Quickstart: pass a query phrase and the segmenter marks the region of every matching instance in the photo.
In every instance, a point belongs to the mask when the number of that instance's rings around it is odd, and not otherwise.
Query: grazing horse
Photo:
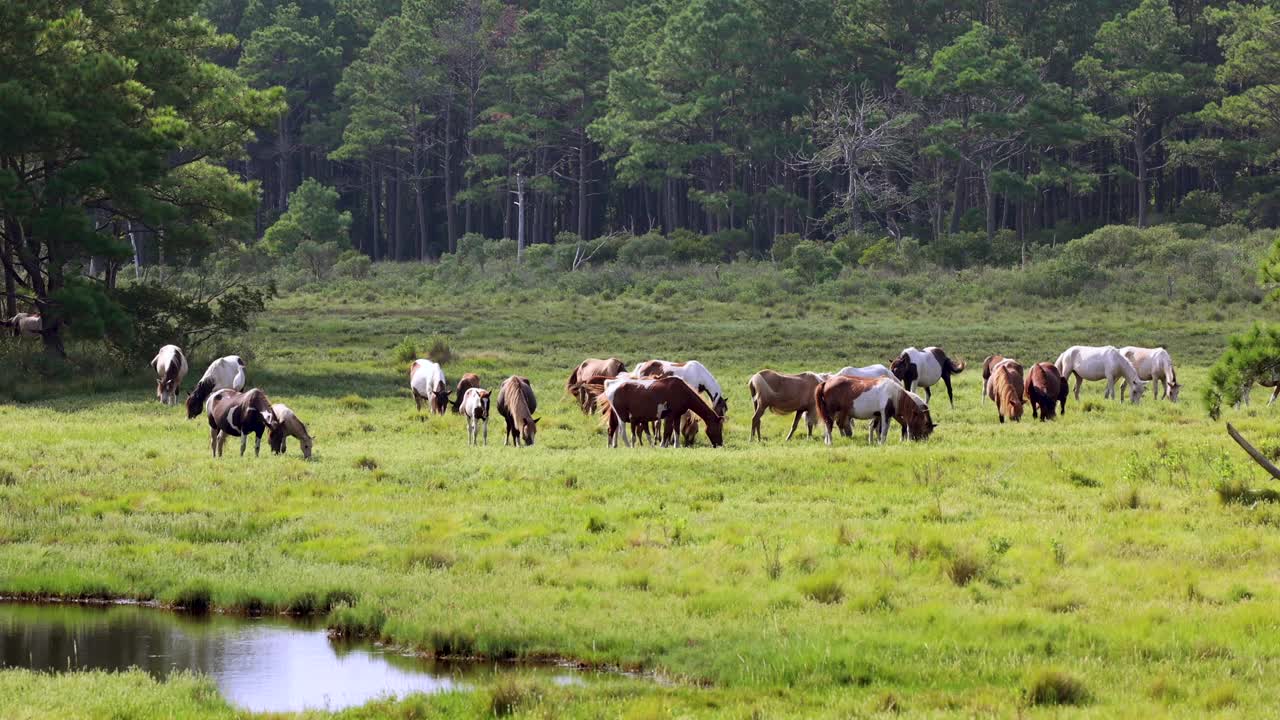
[[[460,412],[460,406],[467,390],[481,387],[479,376],[474,373],[466,373],[460,379],[454,392],[454,400],[452,404],[452,411],[456,414]]]
[[[592,377],[600,377],[611,378],[617,376],[625,370],[625,364],[620,359],[612,358],[602,359],[588,358],[578,365],[570,375],[566,383],[566,391],[576,397],[583,413],[590,414],[596,409],[596,395],[589,394],[582,384]]]
[[[1033,365],[1024,382],[1024,394],[1029,401],[1033,410],[1033,417],[1037,417],[1042,421],[1055,419],[1055,404],[1061,404],[1061,413],[1065,414],[1065,407],[1068,394],[1068,385],[1059,372],[1057,366],[1048,362],[1041,362]]]
[[[184,354],[178,346],[170,344],[162,347],[149,365],[157,372],[157,380],[156,395],[158,400],[164,404],[177,404],[177,395],[180,390],[180,386],[188,371],[188,364]]]
[[[491,392],[478,387],[473,387],[466,390],[459,404],[461,413],[466,417],[468,428],[468,445],[477,445],[477,432],[479,424],[483,423],[483,444],[487,446],[487,428],[490,411]]]
[[[290,408],[280,402],[271,406],[272,413],[276,420],[276,425],[270,429],[268,436],[269,447],[274,454],[284,454],[287,449],[287,438],[291,436],[299,440],[302,454],[304,459],[310,459],[314,442],[305,425]]]
[[[697,391],[707,395],[717,415],[724,416],[727,412],[727,401],[724,397],[719,383],[703,364],[695,360],[684,362],[673,362],[661,360],[652,360],[638,364],[632,371],[633,376],[642,377],[652,375],[673,375],[681,378]]]
[[[245,392],[222,388],[211,395],[206,402],[206,411],[210,427],[211,447],[214,457],[221,457],[227,436],[241,437],[241,457],[245,453],[248,435],[252,433],[256,436],[255,445],[255,457],[259,454],[262,436],[265,431],[274,430],[278,423],[270,402],[263,391],[255,388]]]
[[[808,372],[792,375],[779,373],[767,369],[756,373],[749,380],[748,386],[755,412],[752,419],[751,438],[762,440],[761,419],[767,410],[782,415],[794,413],[793,425],[785,439],[789,441],[795,432],[803,415],[811,438],[817,420],[814,391],[826,378],[816,373]]]
[[[518,448],[521,444],[533,446],[536,433],[536,426],[541,418],[534,418],[533,414],[536,410],[536,399],[528,378],[512,375],[502,383],[499,391],[498,410],[506,423],[506,434],[504,438],[504,446],[510,441]]]
[[[1078,402],[1080,398],[1080,388],[1083,380],[1097,381],[1105,379],[1107,383],[1103,398],[1115,398],[1115,382],[1122,377],[1130,386],[1130,394],[1131,402],[1138,403],[1146,387],[1145,382],[1140,379],[1137,370],[1114,346],[1072,346],[1062,353],[1054,364],[1065,380],[1074,375],[1076,379],[1074,393]],[[1120,397],[1121,403],[1125,399]]]
[[[1019,423],[1023,412],[1023,395],[1024,389],[1023,366],[1015,360],[1003,359],[990,367],[986,384],[987,394],[997,406],[1000,422],[1004,423],[1006,418]]]
[[[871,419],[869,440],[883,444],[887,439],[890,417],[894,418],[901,425],[904,439],[925,440],[937,425],[932,421],[928,406],[924,399],[906,389],[895,380],[884,378],[860,378],[836,375],[817,386],[815,390],[815,405],[820,418],[825,426],[824,440],[828,446],[832,444],[832,429],[837,426],[846,437],[852,436],[852,420],[857,419]]]
[[[904,349],[891,365],[892,372],[907,389],[915,393],[919,387],[926,390],[926,400],[931,400],[931,386],[941,380],[946,386],[950,405],[954,407],[951,376],[962,372],[965,367],[965,362],[957,362],[947,356],[941,348],[931,346],[922,350],[912,347]]]
[[[712,447],[720,447],[723,443],[723,416],[716,413],[689,383],[679,377],[665,376],[647,381],[624,381],[610,388],[605,397],[608,407],[610,446],[616,447],[616,436],[621,431],[628,448],[632,445],[624,430],[626,426],[634,426],[639,423],[663,422],[663,446],[671,444],[679,448],[681,437],[677,427],[686,413],[692,413],[700,418],[706,426],[705,432]]]
[[[981,395],[983,403],[987,399],[988,393],[987,383],[991,375],[991,371],[994,366],[1006,359],[1003,355],[994,354],[985,358],[983,363]]]
[[[1133,365],[1142,380],[1152,382],[1153,398],[1162,399],[1166,397],[1172,402],[1177,402],[1181,384],[1177,382],[1175,369],[1170,355],[1164,347],[1148,348],[1127,346],[1119,348],[1119,352]],[[1123,382],[1121,390],[1123,394],[1126,389],[1127,382]]]
[[[229,389],[239,391],[244,388],[246,380],[245,374],[246,364],[239,356],[230,355],[215,360],[211,363],[186,400],[187,419],[195,418],[205,407],[206,401],[216,390]]]
[[[42,320],[39,314],[18,313],[11,318],[0,320],[0,326],[9,329],[14,337],[40,337],[42,328]]]
[[[873,379],[882,377],[898,380],[891,369],[882,364],[875,364],[867,366],[859,367],[847,366],[839,370],[835,375]],[[829,378],[823,377],[824,381]]]
[[[700,421],[698,417],[691,412],[687,412],[682,416],[679,430],[684,446],[688,447],[694,445],[700,428]]]
[[[410,385],[417,410],[420,412],[424,401],[428,401],[429,411],[438,415],[444,415],[448,404],[449,391],[444,371],[440,365],[428,359],[417,359],[410,366],[409,371]]]

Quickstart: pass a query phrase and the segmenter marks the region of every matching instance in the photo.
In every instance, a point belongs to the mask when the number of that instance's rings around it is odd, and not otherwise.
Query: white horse
[[[942,380],[947,390],[949,403],[954,406],[951,376],[962,372],[966,366],[964,362],[957,362],[947,356],[941,348],[930,346],[922,350],[912,347],[907,348],[890,364],[893,375],[912,393],[924,388],[926,400],[931,400],[931,386]]]
[[[1083,380],[1107,380],[1104,398],[1115,398],[1115,383],[1119,379],[1125,379],[1130,387],[1129,391],[1131,403],[1138,403],[1147,386],[1132,363],[1113,346],[1072,346],[1060,355],[1055,364],[1065,381],[1073,374],[1076,378],[1074,393],[1078,402],[1080,398],[1080,388]],[[1123,402],[1123,397],[1119,398]]]
[[[0,326],[10,329],[15,337],[40,337],[42,328],[42,317],[38,314],[19,313],[10,318],[0,320]]]
[[[240,356],[228,355],[213,361],[208,367],[188,397],[186,403],[188,419],[196,417],[204,410],[205,401],[214,391],[222,389],[243,390],[246,382],[246,364]]]
[[[483,423],[483,444],[487,446],[487,426],[490,412],[491,392],[480,388],[473,387],[466,390],[459,404],[459,411],[467,418],[468,432],[468,445],[477,445],[477,432],[479,424]]]
[[[162,347],[149,365],[157,372],[157,387],[156,391],[157,399],[164,404],[177,405],[177,396],[182,382],[188,372],[188,364],[184,354],[178,346],[170,344]]]
[[[723,417],[727,412],[727,402],[723,395],[720,384],[704,365],[695,360],[684,362],[674,362],[662,360],[652,360],[638,363],[632,371],[632,375],[638,376],[670,374],[681,378],[697,391],[706,394],[711,401],[714,411]]]
[[[430,411],[440,415],[444,415],[448,404],[449,391],[446,377],[442,368],[439,364],[427,359],[416,359],[410,367],[410,385],[417,409],[420,413],[424,399],[428,403]]]
[[[882,377],[898,381],[889,368],[882,364],[874,364],[867,366],[859,367],[847,366],[832,374],[854,377],[869,378],[878,378]]]
[[[1160,399],[1168,398],[1172,402],[1177,402],[1181,384],[1177,382],[1175,369],[1170,355],[1164,347],[1148,348],[1127,346],[1119,348],[1119,352],[1134,366],[1142,380],[1152,382],[1153,397]],[[1122,394],[1127,390],[1127,383],[1122,383]]]

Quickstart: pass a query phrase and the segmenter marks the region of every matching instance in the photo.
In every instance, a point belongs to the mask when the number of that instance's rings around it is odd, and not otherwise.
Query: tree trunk
[[[517,174],[517,197],[518,219],[517,242],[517,264],[522,263],[522,257],[525,245],[525,197],[524,190],[525,182],[522,174]]]
[[[11,318],[18,312],[17,307],[16,278],[11,267],[13,255],[8,242],[0,244],[0,249],[4,254],[3,268],[5,283],[6,318]]]
[[[445,116],[445,132],[444,141],[443,172],[445,188],[445,202],[447,233],[447,249],[450,254],[456,252],[458,237],[456,223],[456,213],[454,199],[454,186],[452,168],[452,98],[446,101]],[[470,232],[469,226],[466,232]]]
[[[996,208],[995,193],[992,184],[992,168],[984,168],[983,175],[985,198],[986,231],[987,239],[989,245],[993,242],[996,229]]]
[[[1139,121],[1135,124],[1134,137],[1134,146],[1136,159],[1137,177],[1137,194],[1136,198],[1137,208],[1137,224],[1139,228],[1145,228],[1147,224],[1148,205],[1147,188],[1147,178],[1148,174],[1146,157],[1145,124]]]
[[[952,235],[959,232],[961,216],[963,213],[965,201],[964,172],[964,164],[961,160],[957,166],[954,185],[954,196],[952,216],[949,231]]]
[[[288,187],[290,152],[288,136],[287,111],[281,114],[278,120],[277,139],[277,181],[278,185],[277,208],[281,213],[286,210],[289,191]]]
[[[577,232],[580,239],[584,241],[590,239],[590,231],[588,227],[587,188],[588,159],[587,138],[585,128],[579,131],[577,214]]]

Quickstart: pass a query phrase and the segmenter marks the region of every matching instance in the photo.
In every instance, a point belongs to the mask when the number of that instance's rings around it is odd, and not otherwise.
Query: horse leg
[[[483,443],[487,448],[487,431],[488,419],[486,416],[483,420]]]
[[[816,424],[815,413],[811,411],[807,410],[803,413],[805,414],[805,419],[808,431],[808,437],[812,438],[815,425]]]
[[[260,447],[263,433],[260,431],[256,433],[255,442],[255,457],[260,457]]]
[[[1077,373],[1073,371],[1071,374],[1074,375],[1076,381],[1074,391],[1075,398],[1079,403],[1080,399],[1080,390],[1083,380],[1082,376]]]
[[[828,415],[825,420],[824,425],[825,425],[824,442],[827,446],[832,446],[832,434],[834,417]]]
[[[790,441],[798,427],[798,424],[804,411],[802,410],[796,412],[793,421],[792,427],[790,431],[786,437],[786,441]]]
[[[1280,384],[1277,384],[1273,391],[1271,396],[1267,404],[1269,406],[1275,403],[1278,397],[1280,397]]]
[[[761,428],[761,419],[765,411],[765,409],[762,404],[757,407],[752,419],[751,433],[750,438],[752,441],[759,439],[762,441]]]
[[[926,387],[924,388],[926,395],[926,402],[930,402],[931,400],[931,385],[930,387]]]
[[[214,458],[218,457],[218,440],[219,430],[211,426],[210,431],[210,441],[211,453]]]
[[[952,385],[949,374],[943,374],[942,379],[946,387],[950,406],[954,408],[953,392]]]

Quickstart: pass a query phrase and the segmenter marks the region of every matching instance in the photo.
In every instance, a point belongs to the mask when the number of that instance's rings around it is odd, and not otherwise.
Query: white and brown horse
[[[452,411],[456,414],[460,412],[460,408],[464,395],[469,389],[481,387],[480,379],[478,375],[474,373],[466,373],[459,379],[454,392],[454,400],[452,404]]]
[[[1015,422],[1020,422],[1024,407],[1024,389],[1023,366],[1015,360],[1005,358],[990,366],[984,373],[988,377],[984,384],[988,395],[997,407],[1000,423],[1004,423],[1007,418]]]
[[[220,358],[211,363],[186,399],[186,407],[188,420],[198,416],[205,407],[207,399],[216,391],[222,389],[242,390],[246,382],[246,365],[242,358],[233,355]]]
[[[588,358],[578,365],[571,373],[566,382],[566,391],[577,399],[583,414],[591,414],[596,409],[596,398],[598,393],[592,395],[586,387],[591,378],[612,378],[617,376],[625,370],[625,364],[620,359],[611,357],[607,359]]]
[[[887,438],[891,417],[901,425],[904,439],[925,440],[937,425],[932,420],[927,403],[917,395],[907,390],[894,379],[880,378],[874,379],[835,375],[815,388],[815,402],[818,414],[825,426],[824,442],[831,446],[833,428],[838,426],[845,436],[852,436],[852,421],[856,419],[871,420],[870,441],[883,444]]]
[[[941,348],[930,346],[922,350],[912,347],[907,348],[891,363],[891,369],[896,378],[911,392],[916,392],[920,388],[924,388],[927,400],[931,400],[931,386],[940,381],[944,383],[948,393],[949,404],[954,405],[951,376],[963,372],[966,363],[956,361],[948,357]]]
[[[783,374],[767,369],[756,373],[749,379],[748,386],[754,409],[751,427],[751,439],[762,439],[761,420],[767,410],[780,415],[795,414],[792,426],[786,437],[788,441],[793,437],[801,417],[805,418],[809,435],[812,436],[817,417],[814,392],[817,386],[825,380],[825,376],[810,372],[795,374]]]
[[[9,330],[14,337],[26,337],[35,338],[41,336],[42,326],[42,317],[38,314],[19,313],[10,318],[0,320],[0,326]]]
[[[1167,350],[1163,347],[1149,348],[1127,346],[1119,348],[1119,352],[1133,365],[1142,380],[1152,382],[1153,398],[1162,399],[1166,397],[1172,402],[1177,402],[1181,385],[1177,380],[1173,362]],[[1122,395],[1126,389],[1127,382],[1122,382]]]
[[[274,429],[278,423],[269,400],[263,391],[255,388],[245,392],[222,388],[210,395],[206,402],[206,412],[210,428],[211,449],[214,457],[221,457],[227,436],[241,438],[241,457],[245,452],[249,433],[255,435],[255,457],[259,454],[263,433]]]
[[[417,359],[409,366],[409,377],[411,389],[417,410],[420,412],[424,401],[428,403],[429,411],[435,414],[444,415],[449,401],[449,390],[445,373],[440,365],[428,359]]]
[[[523,377],[513,375],[507,378],[500,387],[498,402],[498,412],[504,418],[506,425],[506,433],[504,437],[504,445],[512,441],[517,448],[523,444],[531,447],[534,443],[539,418],[534,418],[533,414],[536,410],[536,399],[529,380]]]
[[[180,386],[188,371],[188,365],[185,355],[178,346],[170,344],[162,347],[149,365],[157,372],[157,380],[156,395],[158,400],[164,404],[177,405],[177,396],[180,391]]]
[[[1107,384],[1104,393],[1104,398],[1116,398],[1115,385],[1120,378],[1128,381],[1131,402],[1138,403],[1146,387],[1145,382],[1139,378],[1136,368],[1114,346],[1072,346],[1062,353],[1054,363],[1065,380],[1074,375],[1076,379],[1074,390],[1075,397],[1079,402],[1081,385],[1084,380],[1096,381],[1105,380]],[[1125,401],[1122,395],[1120,401]]]
[[[478,387],[471,387],[466,390],[459,404],[461,412],[467,420],[469,445],[476,445],[478,428],[482,423],[483,427],[483,444],[487,446],[487,428],[490,412],[491,392]]]
[[[1061,414],[1065,414],[1065,407],[1069,392],[1067,383],[1053,363],[1041,362],[1032,366],[1024,381],[1024,394],[1031,405],[1034,417],[1038,417],[1042,422],[1054,419],[1056,415],[1055,410],[1056,403],[1061,405]]]
[[[306,426],[291,409],[281,403],[272,404],[272,412],[276,420],[276,425],[269,430],[268,441],[273,454],[284,454],[287,449],[287,437],[295,437],[299,442],[303,458],[308,460],[311,456],[314,444],[314,440]]]
[[[672,375],[681,378],[697,391],[707,395],[716,414],[722,416],[727,414],[727,401],[722,392],[720,384],[704,365],[698,361],[676,362],[661,360],[651,360],[638,364],[631,373],[638,377],[654,375]]]
[[[631,444],[625,431],[627,427],[663,421],[663,445],[681,446],[680,425],[685,414],[690,412],[700,418],[705,425],[706,436],[713,447],[720,447],[723,443],[724,417],[716,413],[691,385],[681,378],[671,375],[645,381],[625,381],[612,386],[602,402],[602,409],[608,409],[609,446],[617,447],[616,437],[620,432],[629,448]]]
[[[861,367],[849,366],[842,368],[834,374],[852,377],[869,378],[882,378],[897,379],[890,368],[882,364],[874,364]]]

